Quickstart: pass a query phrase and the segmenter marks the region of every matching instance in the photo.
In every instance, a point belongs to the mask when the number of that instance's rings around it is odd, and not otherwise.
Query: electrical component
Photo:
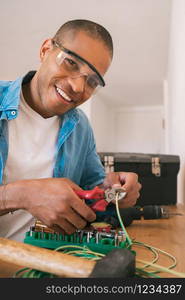
[[[55,232],[51,229],[44,225],[40,222],[36,220],[35,226],[32,226],[25,236],[24,243],[30,244],[41,247],[51,249],[55,249],[59,247],[67,245],[72,247],[73,246],[87,246],[90,250],[105,254],[116,248],[130,248],[126,237],[124,231],[120,230],[112,230],[110,226],[108,231],[104,223],[102,227],[99,222],[98,226],[98,230],[93,228],[94,229],[90,229],[76,230],[72,235],[63,234]]]
[[[91,223],[90,226],[92,229],[99,231],[103,231],[110,232],[112,227],[112,225],[108,223],[102,222],[93,222],[95,223]]]

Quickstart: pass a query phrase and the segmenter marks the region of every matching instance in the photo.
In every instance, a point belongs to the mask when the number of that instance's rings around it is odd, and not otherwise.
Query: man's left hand
[[[126,193],[126,196],[122,199],[120,199],[118,203],[120,208],[125,208],[133,206],[136,204],[138,197],[139,199],[140,194],[139,192],[142,186],[141,185],[138,181],[138,176],[136,173],[128,172],[112,172],[108,173],[101,187],[105,189],[112,187],[119,187],[123,188]]]

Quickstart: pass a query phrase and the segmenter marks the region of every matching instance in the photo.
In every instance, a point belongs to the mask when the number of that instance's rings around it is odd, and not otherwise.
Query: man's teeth
[[[73,100],[71,99],[70,99],[66,93],[59,88],[58,87],[56,88],[58,93],[66,100],[70,102],[71,101]]]

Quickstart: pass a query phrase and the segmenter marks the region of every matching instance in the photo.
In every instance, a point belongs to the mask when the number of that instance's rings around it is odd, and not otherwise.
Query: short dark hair
[[[76,32],[83,31],[85,32],[90,36],[95,39],[101,40],[109,50],[111,57],[113,56],[113,43],[112,38],[109,32],[101,25],[92,21],[83,19],[77,19],[75,20],[71,20],[63,24],[58,30],[53,38],[55,40],[59,40],[57,41],[61,42],[63,37],[68,31],[72,31]]]

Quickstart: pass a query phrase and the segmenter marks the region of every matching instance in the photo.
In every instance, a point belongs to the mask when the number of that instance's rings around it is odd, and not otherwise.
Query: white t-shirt
[[[8,123],[9,137],[9,148],[8,157],[4,172],[3,183],[8,183],[23,179],[31,179],[52,177],[53,173],[53,169],[55,161],[56,147],[60,119],[56,116],[45,119],[29,107],[29,106],[25,101],[21,92],[21,97],[19,113],[17,118],[9,121]],[[11,214],[10,213],[0,217],[0,236],[19,241],[23,241],[26,231],[29,230],[30,226],[34,224],[34,220],[33,216],[24,210],[18,210]]]

